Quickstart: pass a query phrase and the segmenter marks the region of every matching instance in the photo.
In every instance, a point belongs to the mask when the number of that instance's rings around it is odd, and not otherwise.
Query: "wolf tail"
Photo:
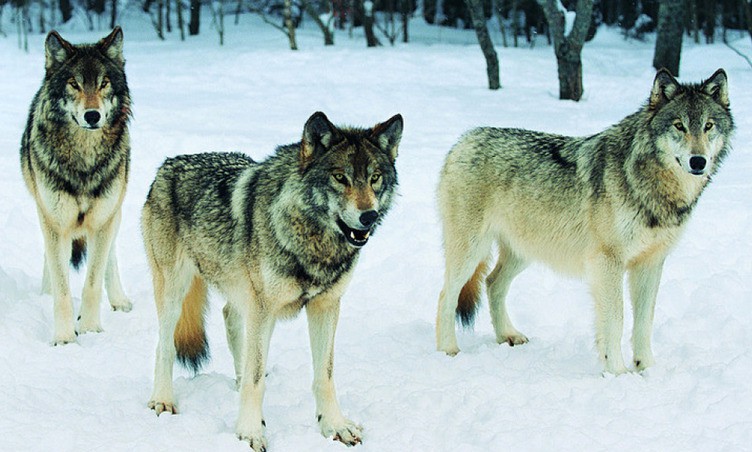
[[[204,319],[205,309],[207,302],[207,287],[203,279],[199,276],[195,276],[182,305],[182,311],[175,330],[174,339],[178,361],[185,367],[197,372],[209,358],[209,349],[205,332]]]
[[[488,263],[484,260],[478,264],[475,271],[468,281],[464,285],[460,292],[456,313],[457,318],[465,328],[473,327],[475,317],[480,301],[482,286],[486,274],[488,270]]]
[[[86,238],[77,238],[72,241],[72,249],[70,261],[71,266],[76,270],[78,270],[86,257]]]

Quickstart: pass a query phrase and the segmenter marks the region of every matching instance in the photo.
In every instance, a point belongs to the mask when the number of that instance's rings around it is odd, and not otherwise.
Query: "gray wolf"
[[[142,211],[142,232],[152,273],[159,326],[154,389],[148,406],[157,412],[176,412],[172,387],[172,372],[175,359],[197,371],[209,354],[203,320],[208,285],[216,288],[228,301],[223,309],[227,338],[234,361],[241,402],[236,429],[237,436],[256,450],[266,450],[262,405],[265,383],[265,366],[270,338],[277,319],[293,316],[305,307],[309,328],[314,370],[313,390],[321,433],[351,446],[361,442],[361,427],[343,416],[336,398],[333,380],[333,345],[341,298],[353,274],[358,255],[392,204],[397,182],[395,165],[403,124],[400,114],[369,129],[336,127],[319,111],[306,121],[301,142],[280,147],[266,160],[258,163],[240,153],[208,153],[168,158],[158,171]]]
[[[497,342],[515,345],[527,342],[527,338],[516,329],[508,316],[505,299],[511,282],[530,262],[541,261],[560,273],[582,277],[589,283],[595,302],[596,347],[608,373],[620,374],[627,371],[620,346],[623,324],[623,279],[626,272],[634,317],[632,336],[633,364],[638,372],[654,363],[651,341],[654,308],[664,260],[679,238],[699,198],[727,154],[734,123],[731,115],[726,72],[720,69],[700,84],[680,84],[667,70],[658,71],[647,103],[639,110],[603,132],[587,137],[568,137],[525,130],[484,127],[468,131],[449,152],[438,185],[438,199],[445,250],[445,281],[438,303],[436,331],[438,350],[453,355],[459,352],[455,331],[455,315],[466,325],[471,325],[477,308],[492,245],[498,246],[498,261],[485,282]]]
[[[43,291],[52,293],[54,301],[54,345],[74,342],[77,333],[102,332],[99,307],[104,279],[112,309],[130,311],[132,306],[123,291],[117,266],[114,242],[121,218],[121,206],[126,189],[129,167],[130,150],[128,128],[131,101],[124,70],[123,33],[119,27],[95,44],[72,45],[54,31],[48,33],[45,44],[45,76],[41,87],[33,99],[22,140],[20,154],[22,173],[26,184],[35,201],[44,239],[45,251]],[[89,261],[79,318],[78,328],[74,326],[73,308],[68,278],[69,261],[77,268],[89,248]]]

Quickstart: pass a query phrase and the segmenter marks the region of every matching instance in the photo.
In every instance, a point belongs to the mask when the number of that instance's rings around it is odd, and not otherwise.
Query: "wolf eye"
[[[100,89],[104,89],[105,88],[109,85],[109,80],[108,78],[104,78],[101,83],[100,85]]]
[[[381,178],[381,174],[379,173],[374,173],[371,177],[371,183],[374,184],[378,182]]]
[[[346,178],[344,174],[340,173],[333,173],[332,176],[336,182],[343,184],[346,184]]]
[[[714,126],[714,123],[709,121],[705,123],[704,130],[706,132],[710,131]]]
[[[75,81],[76,80],[72,78],[68,80],[68,84],[75,90],[80,90],[80,88],[79,84]]]
[[[677,121],[673,123],[673,125],[678,131],[682,132],[686,132],[686,128],[684,126],[680,121]]]

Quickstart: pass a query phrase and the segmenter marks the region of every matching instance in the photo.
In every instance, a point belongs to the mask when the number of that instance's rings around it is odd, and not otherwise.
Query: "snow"
[[[752,308],[752,239],[752,178],[752,70],[724,44],[697,45],[685,40],[681,70],[682,81],[699,81],[723,66],[729,74],[732,105],[738,129],[731,155],[699,203],[682,240],[666,262],[657,306],[653,341],[657,364],[642,374],[603,377],[594,347],[593,311],[586,285],[534,265],[512,284],[508,302],[515,324],[532,340],[515,348],[496,344],[485,301],[474,330],[459,332],[460,354],[453,359],[435,351],[434,320],[444,267],[433,192],[444,155],[464,130],[481,125],[521,127],[575,135],[594,134],[637,109],[647,97],[653,78],[651,42],[625,41],[617,30],[602,29],[584,49],[584,101],[559,101],[554,51],[541,41],[535,48],[499,48],[503,90],[487,91],[484,62],[472,32],[429,27],[414,19],[410,44],[366,50],[362,35],[337,30],[335,47],[324,47],[321,35],[309,19],[298,33],[300,51],[289,52],[285,36],[254,18],[243,17],[239,26],[228,23],[223,48],[207,21],[200,37],[181,43],[175,33],[159,43],[146,17],[134,10],[124,20],[128,80],[134,100],[132,171],[117,246],[123,284],[135,307],[129,314],[102,309],[103,333],[80,335],[76,344],[52,348],[52,299],[40,294],[43,247],[34,205],[22,182],[17,154],[29,103],[43,76],[43,35],[31,35],[29,55],[17,50],[15,36],[0,39],[0,149],[0,228],[0,450],[248,450],[233,434],[239,404],[217,296],[212,296],[208,330],[213,359],[197,376],[176,366],[175,393],[180,415],[156,417],[145,405],[151,393],[157,328],[151,281],[139,233],[140,208],[156,169],[166,156],[210,150],[238,150],[262,159],[278,145],[299,140],[305,120],[318,109],[336,123],[366,126],[401,112],[406,122],[397,165],[401,181],[399,202],[366,247],[343,301],[336,343],[335,374],[339,400],[346,415],[365,426],[362,451],[618,450],[752,451]],[[271,344],[264,412],[271,451],[340,451],[345,447],[319,435],[311,390],[312,372],[305,315],[277,325]],[[60,30],[72,42],[95,41],[109,31],[86,32],[80,21]],[[79,306],[83,275],[71,273],[75,305]],[[752,50],[747,36],[731,33],[735,45],[749,55]],[[627,308],[623,349],[628,359],[631,316]]]

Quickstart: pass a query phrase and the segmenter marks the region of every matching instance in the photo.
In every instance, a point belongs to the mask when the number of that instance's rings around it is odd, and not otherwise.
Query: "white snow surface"
[[[530,343],[515,348],[496,344],[485,300],[473,331],[459,332],[460,355],[451,358],[435,350],[434,320],[443,276],[443,258],[434,191],[445,154],[463,131],[479,125],[528,128],[572,135],[595,134],[638,109],[647,98],[653,78],[653,42],[624,41],[618,31],[604,28],[583,49],[585,97],[581,102],[559,101],[555,57],[541,36],[535,49],[498,47],[503,89],[487,90],[484,62],[473,32],[430,27],[414,19],[411,43],[367,50],[363,35],[337,31],[335,47],[327,47],[310,19],[298,33],[300,51],[289,51],[283,34],[246,15],[236,27],[228,17],[225,47],[220,47],[207,19],[201,35],[182,43],[175,32],[160,43],[141,12],[127,11],[124,21],[126,68],[133,99],[131,175],[117,245],[123,284],[135,307],[129,314],[102,308],[103,333],[81,335],[75,344],[52,347],[52,298],[40,293],[44,249],[34,204],[22,181],[17,153],[31,100],[43,77],[43,35],[31,35],[28,55],[18,50],[14,34],[0,40],[0,228],[0,451],[248,450],[233,434],[240,402],[220,311],[224,301],[213,293],[207,328],[213,360],[197,375],[175,366],[175,391],[179,414],[156,417],[146,406],[152,387],[157,327],[151,280],[140,236],[139,212],[157,168],[167,156],[213,150],[237,150],[261,160],[279,145],[299,141],[305,120],[320,109],[335,123],[370,126],[400,112],[406,122],[397,163],[401,193],[393,210],[365,248],[343,301],[335,349],[335,378],[343,413],[365,427],[363,442],[355,451],[561,451],[729,451],[752,450],[752,281],[752,69],[726,46],[683,43],[681,81],[700,81],[722,66],[729,74],[731,103],[737,126],[733,150],[698,205],[684,235],[666,262],[657,303],[653,341],[657,364],[643,373],[604,377],[594,346],[593,309],[587,286],[535,264],[516,279],[509,294],[510,311],[517,327],[530,337]],[[319,435],[311,390],[312,370],[305,315],[277,324],[270,349],[264,411],[271,451],[342,451],[345,446]],[[96,41],[109,31],[88,32],[78,19],[60,31],[75,43]],[[74,303],[79,308],[84,273],[71,272]],[[629,363],[631,318],[628,301],[622,350]],[[731,33],[735,46],[752,54],[748,36]]]

